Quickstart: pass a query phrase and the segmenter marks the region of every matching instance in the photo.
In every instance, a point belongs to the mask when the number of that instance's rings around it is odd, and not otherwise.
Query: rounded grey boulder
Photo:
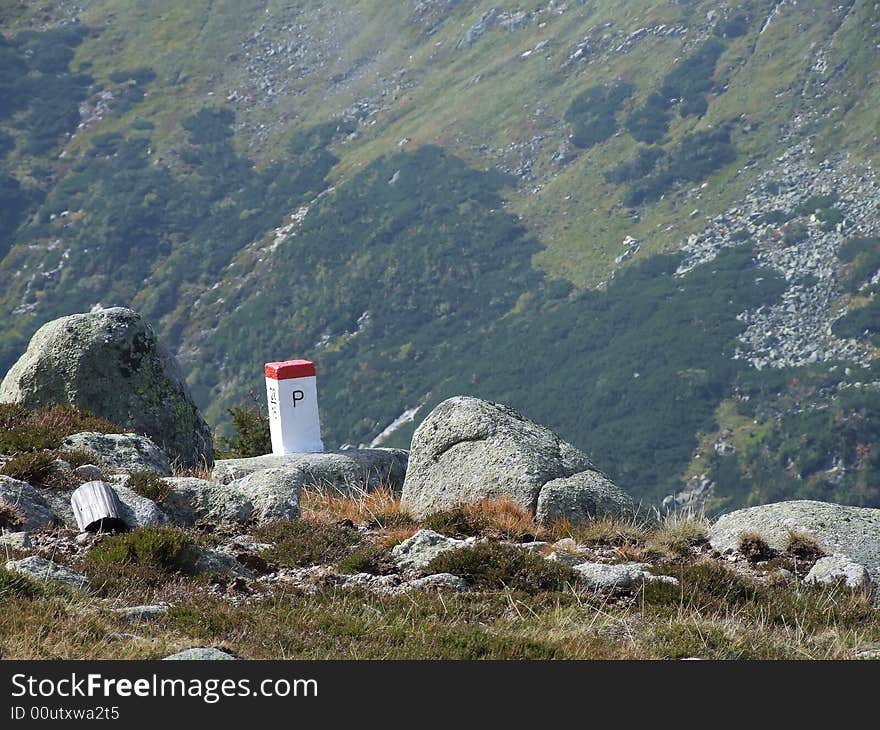
[[[209,465],[214,461],[211,431],[199,412],[173,356],[158,340],[151,326],[135,311],[118,307],[59,318],[44,325],[34,334],[25,353],[10,369],[0,386],[0,402],[18,403],[30,407],[58,404],[69,404],[89,411],[119,425],[150,437],[173,460],[186,467]]]
[[[62,443],[62,450],[85,452],[101,463],[109,473],[145,471],[153,472],[163,476],[172,474],[168,459],[162,451],[147,437],[134,434],[106,434],[94,432],[80,432],[66,437]]]
[[[747,532],[755,532],[762,536],[770,547],[777,550],[785,549],[790,531],[802,531],[812,535],[827,555],[841,555],[865,567],[874,582],[880,580],[880,509],[854,507],[816,501],[805,500],[780,502],[738,510],[721,516],[709,529],[710,545],[717,550],[737,549],[740,535]]]
[[[557,508],[570,511],[567,506],[598,507],[604,503],[597,493],[592,503],[582,494],[591,484],[598,486],[600,476],[586,454],[566,442],[549,429],[528,419],[509,407],[471,397],[459,396],[443,401],[426,418],[414,432],[402,497],[403,506],[417,518],[459,504],[491,499],[510,499],[535,514],[540,502],[544,507],[543,515],[551,513]],[[538,496],[547,483],[572,477],[585,471],[596,476],[585,476],[567,484],[557,484],[543,504]],[[602,476],[601,486],[605,489],[607,480]],[[572,495],[560,495],[568,489]]]
[[[576,524],[601,516],[621,516],[633,514],[635,510],[635,505],[631,497],[598,471],[592,470],[578,473],[572,476],[549,481],[541,488],[538,498],[535,517],[540,524],[564,519]]]
[[[29,484],[5,475],[0,475],[0,502],[8,507],[19,519],[20,523],[16,524],[0,525],[0,528],[4,528],[29,531],[54,525],[59,520],[54,510],[38,490]]]

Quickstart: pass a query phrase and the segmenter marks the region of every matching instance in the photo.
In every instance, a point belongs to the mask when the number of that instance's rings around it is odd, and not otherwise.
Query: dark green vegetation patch
[[[579,148],[588,148],[605,140],[612,136],[617,128],[616,115],[625,100],[632,94],[634,87],[624,82],[608,86],[593,86],[578,95],[572,102],[565,114],[565,120],[573,126],[572,142]]]

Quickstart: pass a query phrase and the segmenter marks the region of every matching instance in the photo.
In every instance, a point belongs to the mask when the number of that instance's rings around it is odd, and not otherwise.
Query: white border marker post
[[[268,363],[265,366],[272,453],[279,455],[303,452],[323,452],[324,448],[321,438],[317,397],[316,374],[314,363],[306,360],[287,361]]]

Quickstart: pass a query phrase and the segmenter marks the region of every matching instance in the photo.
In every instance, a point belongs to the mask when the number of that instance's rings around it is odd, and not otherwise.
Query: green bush
[[[257,528],[254,534],[259,540],[270,543],[274,546],[261,555],[267,560],[288,567],[304,567],[312,565],[333,563],[349,555],[362,539],[357,530],[339,525],[314,523],[304,520],[277,521],[264,524]]]
[[[50,406],[32,410],[16,404],[0,404],[0,453],[12,453],[58,449],[66,437],[76,432],[91,431],[105,433],[119,433],[127,430],[89,413],[67,406]]]
[[[127,534],[106,537],[89,550],[86,556],[86,560],[99,564],[131,565],[154,569],[167,573],[195,574],[200,555],[198,547],[182,530],[172,527],[153,527],[139,529]]]
[[[580,94],[573,100],[565,114],[565,120],[574,126],[572,141],[577,147],[588,148],[603,141],[613,135],[616,129],[616,114],[626,99],[632,94],[634,87],[624,82],[606,86],[600,85],[591,87]]]
[[[424,527],[447,536],[459,537],[480,536],[485,530],[488,522],[473,510],[468,510],[462,507],[454,507],[449,509],[435,512],[427,516],[424,522]]]
[[[56,452],[48,451],[35,451],[17,454],[4,464],[0,472],[15,479],[27,482],[33,485],[47,485],[56,470],[53,463],[57,456]]]
[[[434,558],[426,568],[429,573],[451,573],[464,579],[474,588],[484,590],[502,590],[507,588],[528,593],[536,593],[546,591],[560,591],[577,582],[577,574],[566,566],[548,561],[544,558],[524,549],[498,543],[481,543],[472,547],[447,551]]]
[[[225,458],[237,458],[258,456],[271,453],[272,449],[268,417],[260,406],[254,405],[247,407],[234,407],[228,410],[235,434],[231,437],[219,436],[218,443],[220,450]]]

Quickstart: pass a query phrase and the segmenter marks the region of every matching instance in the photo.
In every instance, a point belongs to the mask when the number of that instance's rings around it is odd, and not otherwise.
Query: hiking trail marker
[[[304,359],[279,362],[267,363],[265,367],[270,429],[273,454],[281,455],[302,452],[324,452],[324,447],[321,439],[317,399],[316,370],[313,362]]]

